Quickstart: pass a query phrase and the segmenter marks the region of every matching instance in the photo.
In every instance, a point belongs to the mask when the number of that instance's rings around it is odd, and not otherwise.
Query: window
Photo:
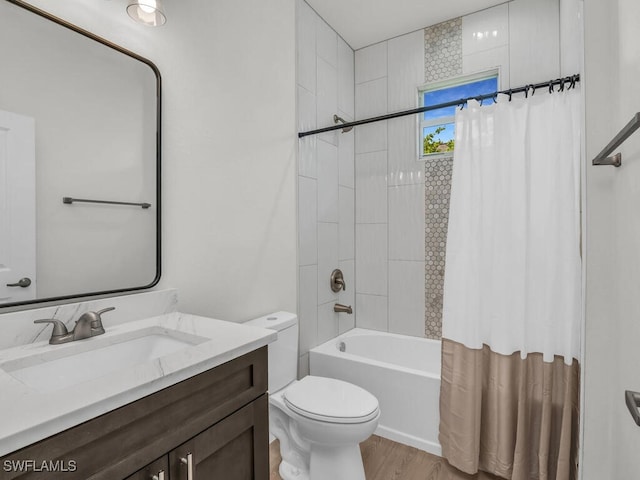
[[[419,89],[420,106],[431,106],[458,100],[464,98],[473,97],[496,92],[498,88],[498,71],[492,71],[427,85]],[[419,147],[420,159],[430,158],[434,156],[450,156],[454,148],[454,122],[456,106],[452,106],[424,112],[420,117],[419,134],[420,143]],[[486,105],[493,103],[493,99],[487,99],[482,103]]]

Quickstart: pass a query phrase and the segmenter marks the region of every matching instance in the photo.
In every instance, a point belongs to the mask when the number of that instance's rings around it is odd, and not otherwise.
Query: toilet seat
[[[331,423],[352,424],[367,422],[375,418],[379,413],[379,407],[377,398],[365,390],[353,384],[336,379],[313,376],[307,376],[288,387],[283,393],[282,397],[285,403],[291,410],[304,417],[314,420]]]

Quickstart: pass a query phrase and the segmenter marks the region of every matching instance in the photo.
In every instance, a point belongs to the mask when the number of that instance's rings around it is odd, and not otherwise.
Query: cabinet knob
[[[157,475],[153,475],[151,478],[153,479],[151,480],[165,480],[165,474],[164,470],[160,470]]]
[[[180,460],[183,464],[187,465],[187,480],[195,480],[193,468],[193,455],[189,452],[186,457],[181,457]]]

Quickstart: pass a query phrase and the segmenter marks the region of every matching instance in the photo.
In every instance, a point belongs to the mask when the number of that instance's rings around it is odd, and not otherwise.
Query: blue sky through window
[[[458,105],[424,112],[421,140],[422,155],[428,155],[454,151],[455,124],[451,123]],[[498,88],[498,75],[460,84],[422,92],[423,106],[432,106],[457,100],[476,97],[496,92]],[[483,104],[488,105],[494,103],[493,98],[485,99]]]
[[[493,93],[497,91],[497,77],[490,78],[455,86],[429,91],[423,93],[423,106],[431,106],[457,100],[464,98],[473,97],[485,94]],[[424,112],[424,120],[430,120],[442,117],[455,116],[455,106]],[[483,102],[486,105],[493,103],[493,99],[488,99]]]

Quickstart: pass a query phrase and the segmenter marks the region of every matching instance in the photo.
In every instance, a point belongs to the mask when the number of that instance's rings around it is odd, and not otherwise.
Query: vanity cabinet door
[[[127,478],[124,480],[169,480],[169,458],[167,454],[163,456]]]
[[[268,450],[264,447],[268,444],[268,395],[263,395],[253,402],[247,405],[169,453],[171,472],[171,480],[269,480]]]

